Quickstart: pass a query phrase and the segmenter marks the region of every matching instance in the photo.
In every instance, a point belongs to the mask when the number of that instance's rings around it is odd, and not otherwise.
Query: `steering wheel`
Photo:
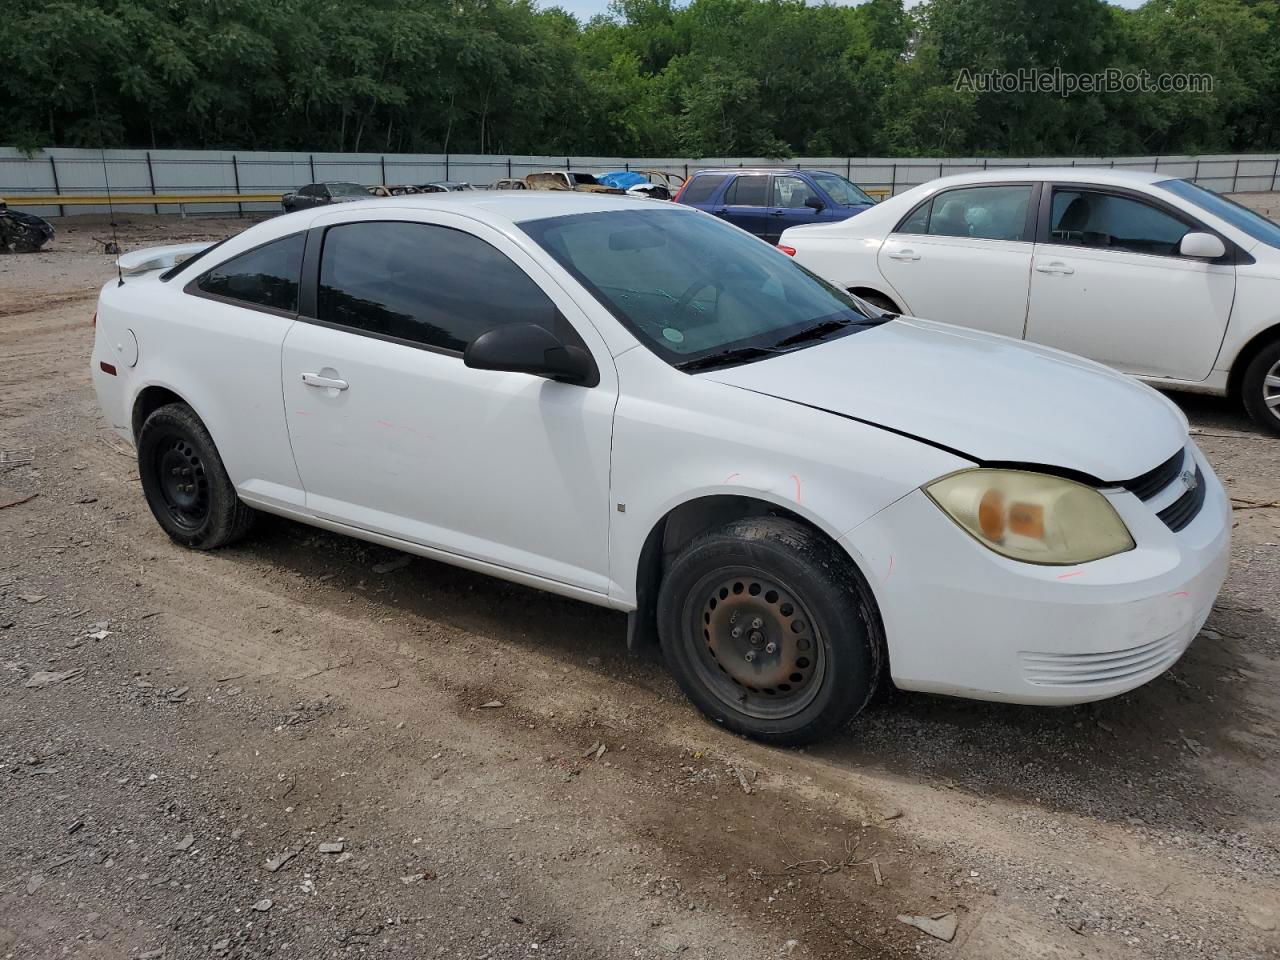
[[[677,300],[675,306],[676,311],[682,313],[686,310],[696,294],[709,286],[719,292],[724,284],[705,278],[700,278],[693,281],[686,289]]]

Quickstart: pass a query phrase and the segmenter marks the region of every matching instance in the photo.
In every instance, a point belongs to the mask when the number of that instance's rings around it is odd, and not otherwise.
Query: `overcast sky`
[[[559,6],[574,14],[584,21],[597,14],[606,12],[609,0],[539,0],[542,7]],[[1129,8],[1139,7],[1144,0],[1110,0],[1118,5]],[[906,6],[910,9],[922,0],[906,0]],[[844,0],[855,4],[862,0]]]

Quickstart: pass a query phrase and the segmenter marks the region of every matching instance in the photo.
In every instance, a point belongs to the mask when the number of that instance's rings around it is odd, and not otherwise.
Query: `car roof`
[[[516,223],[524,221],[576,214],[628,209],[689,211],[687,207],[639,197],[570,191],[518,191],[473,190],[457,192],[420,194],[352,201],[341,206],[343,214],[365,210],[387,210],[390,204],[401,209],[439,210],[474,216],[482,220],[500,219]]]
[[[1093,183],[1103,185],[1119,186],[1146,185],[1176,178],[1168,174],[1146,171],[1119,169],[1103,166],[1002,166],[949,175],[927,181],[928,186],[935,188],[964,183],[1000,182],[1034,180],[1048,180]]]
[[[720,167],[702,168],[691,172],[690,177],[705,174],[713,174],[720,175],[734,173],[780,173],[784,174],[807,173],[826,173],[833,172],[815,168],[800,168],[785,166],[755,166],[753,167]]]
[[[1118,186],[1155,183],[1172,178],[1168,175],[1156,172],[1123,169],[1104,166],[1029,166],[1002,165],[984,170],[976,170],[947,175],[925,181],[934,188],[958,183],[1021,180],[1054,180],[1083,181]],[[703,174],[758,173],[835,173],[821,168],[804,168],[759,166],[755,167],[732,167],[704,168],[691,172],[691,177]]]

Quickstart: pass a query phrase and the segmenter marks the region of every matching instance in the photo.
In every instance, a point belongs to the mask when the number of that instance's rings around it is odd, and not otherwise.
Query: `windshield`
[[[1186,180],[1165,180],[1155,185],[1191,202],[1233,225],[1255,239],[1274,247],[1280,248],[1280,225],[1248,208],[1217,193]]]
[[[364,197],[369,196],[369,191],[364,187],[355,183],[335,182],[331,182],[326,184],[331,196]]]
[[[857,205],[874,204],[874,200],[860,188],[845,178],[835,174],[815,172],[811,175],[817,184],[837,203],[843,205]]]
[[[628,209],[566,216],[523,222],[519,226],[600,300],[643,343],[670,363],[680,364],[739,348],[772,347],[817,323],[850,323],[850,333],[873,321],[855,299],[813,275],[777,249],[707,214],[678,208],[657,210]]]

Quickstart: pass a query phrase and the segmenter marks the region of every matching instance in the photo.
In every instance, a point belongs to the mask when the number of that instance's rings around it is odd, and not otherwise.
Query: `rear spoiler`
[[[212,246],[212,241],[145,248],[121,255],[117,260],[122,276],[134,276],[158,270],[167,270]]]

